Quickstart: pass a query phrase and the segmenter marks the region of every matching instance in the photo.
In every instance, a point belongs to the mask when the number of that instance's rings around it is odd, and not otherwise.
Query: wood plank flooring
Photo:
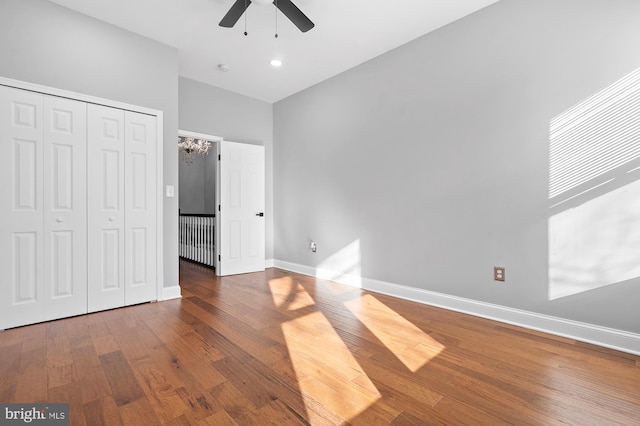
[[[232,425],[236,424],[319,425],[353,424],[380,425],[480,424],[553,425],[640,425],[640,357],[368,292],[275,269],[260,273],[218,278],[209,269],[181,261],[180,270],[183,299],[135,306],[40,324],[0,332],[0,402],[68,402],[72,425]]]

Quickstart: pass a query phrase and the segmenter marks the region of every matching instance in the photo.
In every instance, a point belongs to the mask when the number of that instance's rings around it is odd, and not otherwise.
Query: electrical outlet
[[[494,280],[499,281],[505,281],[505,267],[494,267]]]

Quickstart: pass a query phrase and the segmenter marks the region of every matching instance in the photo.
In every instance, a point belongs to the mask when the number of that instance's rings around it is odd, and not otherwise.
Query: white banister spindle
[[[179,225],[180,257],[198,262],[208,266],[214,266],[215,256],[215,248],[214,244],[215,238],[215,218],[211,215],[180,215],[179,220]]]

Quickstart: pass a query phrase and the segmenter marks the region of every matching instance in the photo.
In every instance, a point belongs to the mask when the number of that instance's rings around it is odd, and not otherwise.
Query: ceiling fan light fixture
[[[273,3],[274,0],[251,0],[251,2],[260,5],[268,5],[272,3]]]
[[[270,62],[270,64],[274,67],[281,67],[283,63],[281,60],[277,59],[272,59]]]

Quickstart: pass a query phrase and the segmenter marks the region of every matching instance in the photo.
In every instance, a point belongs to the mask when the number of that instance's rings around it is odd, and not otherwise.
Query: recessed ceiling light
[[[274,59],[270,61],[270,64],[274,67],[278,67],[282,66],[282,61],[278,59]]]
[[[226,72],[227,72],[231,69],[230,68],[228,65],[224,64],[219,64],[218,67],[221,71]]]

